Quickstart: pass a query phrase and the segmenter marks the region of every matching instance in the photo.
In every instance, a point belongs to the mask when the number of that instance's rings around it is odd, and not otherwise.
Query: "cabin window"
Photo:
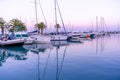
[[[22,37],[28,37],[28,35],[22,35]]]
[[[20,35],[16,35],[16,37],[22,37]]]

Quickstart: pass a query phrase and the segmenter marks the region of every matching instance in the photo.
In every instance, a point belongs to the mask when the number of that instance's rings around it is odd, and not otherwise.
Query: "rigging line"
[[[42,1],[38,0],[39,1],[39,5],[43,16],[46,26],[47,26],[47,21],[44,14],[41,2]]]
[[[65,28],[64,22],[62,16],[59,5],[57,0],[56,1],[56,2],[59,13],[62,23],[64,30],[67,36],[68,36]]]
[[[36,0],[34,0],[35,6],[35,13],[36,21],[36,25],[38,23],[37,14],[37,4]]]
[[[36,24],[38,24],[37,12],[37,4],[36,0],[34,0],[35,6],[35,14],[36,20]],[[37,29],[37,35],[38,33],[38,27]]]

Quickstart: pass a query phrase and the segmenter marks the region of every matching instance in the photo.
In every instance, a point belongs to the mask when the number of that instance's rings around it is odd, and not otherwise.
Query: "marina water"
[[[120,35],[116,34],[116,35],[105,36],[98,38],[88,40],[84,40],[83,43],[77,43],[67,42],[63,45],[55,45],[51,47],[44,48],[36,50],[32,50],[38,46],[39,46],[42,44],[25,45],[22,47],[0,48],[0,80],[120,80]]]

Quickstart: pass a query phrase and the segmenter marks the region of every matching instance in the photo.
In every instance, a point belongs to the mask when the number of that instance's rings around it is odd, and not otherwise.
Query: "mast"
[[[117,22],[118,28],[118,34],[119,32],[119,28],[120,30],[119,25],[119,21]]]
[[[94,32],[93,27],[93,21],[91,21],[91,32]]]
[[[35,4],[35,12],[36,24],[38,24],[37,13],[37,4],[36,0],[34,0]],[[38,29],[37,28],[37,30],[38,30]]]
[[[57,6],[57,1],[56,0],[54,0],[54,7],[55,7],[55,25],[57,27],[57,11],[56,10],[57,10],[56,7]],[[56,28],[56,29],[58,29]],[[57,30],[56,31],[57,31]]]
[[[96,30],[98,33],[98,16],[96,16]]]

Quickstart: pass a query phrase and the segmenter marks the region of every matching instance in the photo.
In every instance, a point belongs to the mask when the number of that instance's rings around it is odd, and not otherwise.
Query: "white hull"
[[[19,45],[23,45],[25,41],[25,39],[12,39],[14,40],[10,40],[4,41],[0,40],[0,46],[6,46],[13,45],[18,46]]]
[[[69,37],[62,35],[52,35],[51,37],[51,41],[67,41],[67,38]]]
[[[84,43],[82,42],[80,37],[72,37],[70,40],[70,42],[77,42]]]
[[[34,35],[30,37],[33,38],[33,43],[43,44],[50,43],[50,37],[49,36],[39,35]]]
[[[24,44],[32,44],[34,40],[32,39],[28,39],[30,38],[26,39],[24,40],[26,40]]]

